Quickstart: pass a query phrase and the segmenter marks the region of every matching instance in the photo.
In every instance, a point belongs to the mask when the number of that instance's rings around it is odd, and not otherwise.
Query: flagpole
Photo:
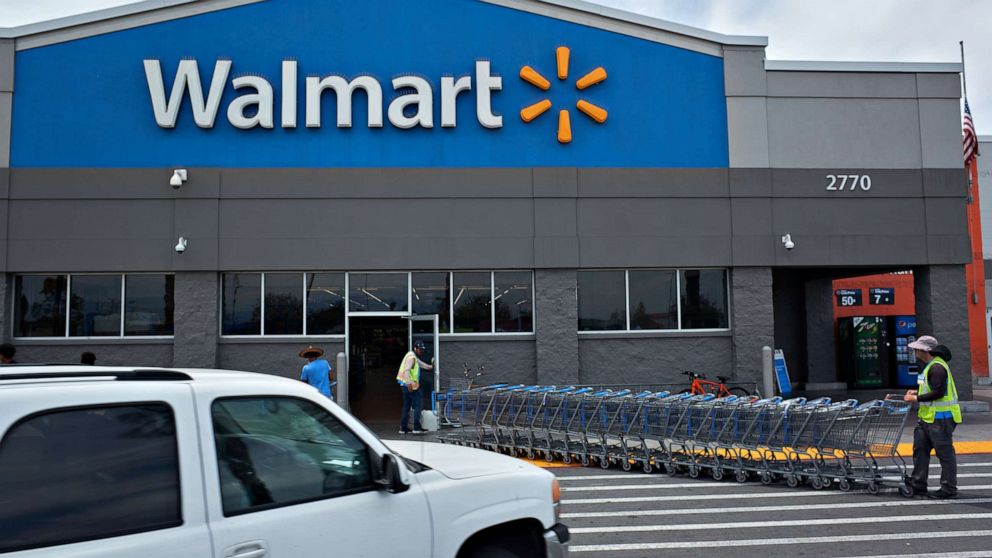
[[[963,88],[963,95],[966,100],[967,97],[967,88],[966,73],[965,60],[964,41],[959,41],[960,48],[961,54],[962,78]]]

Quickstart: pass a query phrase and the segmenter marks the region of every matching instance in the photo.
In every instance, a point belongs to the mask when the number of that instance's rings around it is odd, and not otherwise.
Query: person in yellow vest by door
[[[432,370],[433,366],[424,362],[420,359],[426,347],[422,341],[415,341],[413,349],[405,355],[400,366],[396,379],[401,388],[403,396],[402,411],[399,434],[407,434],[411,432],[408,428],[408,416],[412,409],[414,426],[412,433],[421,434],[425,432],[421,427],[422,394],[419,390],[420,370]]]
[[[933,499],[957,498],[957,476],[956,455],[953,443],[953,432],[962,419],[956,388],[948,363],[951,358],[950,350],[931,336],[922,336],[907,346],[914,350],[917,359],[926,365],[918,375],[918,390],[908,390],[904,397],[905,402],[919,402],[918,423],[914,430],[913,457],[914,466],[910,482],[915,495],[927,495],[927,486],[930,452],[934,450],[941,466],[940,488],[927,496]]]

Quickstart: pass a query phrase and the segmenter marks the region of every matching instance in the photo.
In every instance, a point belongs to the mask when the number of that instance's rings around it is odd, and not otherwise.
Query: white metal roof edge
[[[963,66],[960,62],[944,63],[887,62],[816,61],[765,60],[765,67],[766,71],[807,71],[830,72],[873,72],[896,73],[959,73],[963,71]]]
[[[763,47],[768,45],[768,37],[762,36],[744,36],[726,35],[677,23],[598,4],[583,0],[527,0],[527,1],[561,7],[640,25],[660,30],[730,46],[759,46]]]
[[[658,30],[728,46],[767,46],[769,38],[761,36],[734,36],[721,34],[614,8],[604,6],[583,0],[520,0],[527,3],[540,4],[582,12],[605,18],[634,24]],[[0,39],[12,39],[56,31],[145,13],[183,5],[201,2],[203,0],[143,0],[135,3],[13,27],[0,27]],[[234,5],[255,3],[260,0],[246,0],[242,2],[226,2],[216,9],[223,9]],[[182,17],[190,14],[178,14]]]
[[[143,0],[133,3],[44,21],[12,27],[0,27],[0,38],[16,38],[63,29],[116,18],[123,17],[195,2],[201,0]]]

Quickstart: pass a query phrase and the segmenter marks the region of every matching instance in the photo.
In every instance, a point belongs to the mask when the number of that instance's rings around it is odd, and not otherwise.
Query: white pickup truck
[[[211,370],[107,368],[70,366],[0,366],[0,554],[14,558],[217,558],[400,557],[501,558],[566,557],[569,530],[558,522],[559,488],[552,474],[515,459],[481,451],[430,443],[381,441],[360,422],[304,383],[262,374]]]

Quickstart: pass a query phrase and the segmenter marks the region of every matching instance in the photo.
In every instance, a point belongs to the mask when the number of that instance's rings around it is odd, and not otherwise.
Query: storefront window
[[[222,335],[261,335],[261,273],[230,273],[223,276],[222,299]]]
[[[349,278],[349,299],[351,312],[407,312],[409,305],[408,273],[350,273]]]
[[[105,276],[91,276],[78,275],[72,276],[69,284],[70,292],[69,336],[121,336],[121,283],[122,279],[121,275]]]
[[[532,286],[533,274],[529,271],[521,272],[494,272],[495,323],[497,332],[533,332],[533,305]]]
[[[66,333],[66,303],[67,279],[65,275],[42,276],[29,275],[15,277],[15,317],[14,324],[16,337],[64,337]]]
[[[307,306],[307,335],[343,335],[345,331],[345,275],[341,273],[313,273],[307,275]]]
[[[639,270],[628,272],[630,325],[631,330],[657,330],[678,329],[678,305],[676,274],[674,270]]]
[[[453,274],[453,295],[454,333],[492,333],[492,316],[491,312],[492,292],[491,273],[485,272],[457,272]]]
[[[264,335],[303,335],[303,293],[301,287],[303,283],[303,273],[265,273],[264,278],[264,300],[265,308],[264,317]]]
[[[413,315],[426,315],[437,314],[439,318],[439,333],[450,333],[450,316],[449,312],[450,294],[450,274],[445,272],[412,273],[412,281],[411,290],[413,309]]]
[[[603,331],[626,330],[625,295],[625,271],[583,271],[577,273],[578,309],[578,331]]]
[[[170,336],[174,334],[174,276],[155,274],[125,275],[124,334],[128,336]]]
[[[681,279],[682,329],[722,329],[728,327],[728,287],[726,270],[718,269],[710,270],[681,270]]]

